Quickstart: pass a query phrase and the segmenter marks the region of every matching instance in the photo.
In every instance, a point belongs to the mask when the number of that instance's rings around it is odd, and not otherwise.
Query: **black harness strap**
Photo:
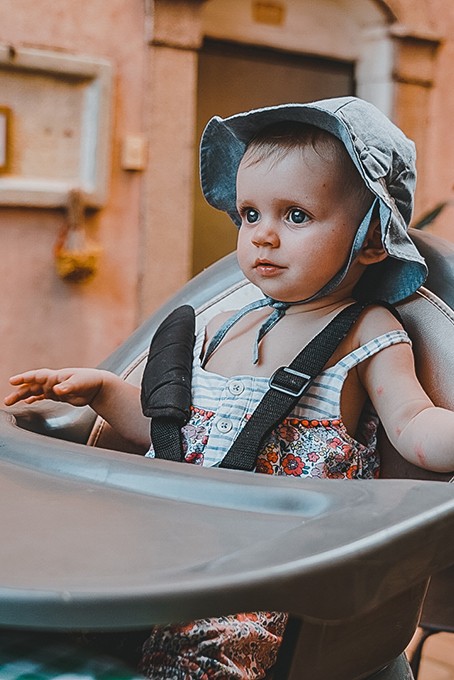
[[[171,418],[159,417],[151,418],[150,429],[150,435],[156,458],[180,463],[183,460],[182,451],[181,426],[185,423],[180,424],[177,420]]]
[[[288,367],[280,367],[269,380],[270,389],[266,392],[218,467],[252,471],[255,467],[257,457],[264,439],[289,415],[313,380],[323,369],[329,359],[368,303],[364,302],[357,302],[343,309],[295,358]]]
[[[183,305],[175,310],[161,323],[152,339],[147,362],[142,379],[141,394],[141,402],[144,415],[151,418],[151,437],[156,457],[173,461],[182,461],[181,427],[188,422],[190,416],[192,367],[195,336],[195,311],[190,305]]]

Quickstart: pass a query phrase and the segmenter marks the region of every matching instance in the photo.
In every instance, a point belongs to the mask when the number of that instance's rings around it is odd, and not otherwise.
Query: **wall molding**
[[[66,205],[69,191],[76,188],[83,190],[88,205],[94,208],[101,208],[107,200],[110,161],[111,104],[112,92],[112,65],[108,60],[34,48],[18,47],[2,44],[0,48],[0,76],[13,73],[17,78],[23,78],[25,89],[31,82],[30,77],[36,76],[36,83],[54,79],[59,88],[67,88],[68,95],[77,97],[80,115],[75,124],[78,128],[73,141],[65,140],[66,148],[73,144],[72,152],[77,161],[73,176],[62,178],[58,176],[58,169],[53,173],[54,168],[46,166],[46,157],[36,159],[35,163],[42,162],[39,177],[14,163],[15,148],[17,153],[22,142],[20,136],[12,141],[12,168],[10,174],[0,176],[0,205],[55,208]],[[0,104],[7,104],[12,110],[13,120],[15,113],[14,94],[10,94],[12,101],[4,101],[0,95]],[[65,114],[58,111],[58,98],[55,111],[49,108],[50,127],[53,119]],[[42,90],[43,98],[50,95],[44,86]],[[38,143],[36,153],[42,155]],[[27,117],[27,111],[22,111],[22,117]],[[26,149],[29,154],[33,154],[33,149]]]

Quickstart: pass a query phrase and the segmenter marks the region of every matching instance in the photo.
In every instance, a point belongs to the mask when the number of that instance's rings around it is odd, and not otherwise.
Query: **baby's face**
[[[289,151],[278,160],[264,159],[248,163],[247,154],[241,162],[237,177],[237,209],[242,221],[238,239],[238,259],[245,276],[262,290],[264,294],[281,301],[294,302],[306,299],[320,290],[342,267],[348,258],[355,233],[364,215],[364,206],[358,206],[346,189],[338,162],[322,157],[311,147]],[[364,269],[352,265],[337,294],[348,296]]]

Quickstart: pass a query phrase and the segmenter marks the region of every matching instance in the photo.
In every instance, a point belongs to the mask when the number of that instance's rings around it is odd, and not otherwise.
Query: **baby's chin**
[[[318,292],[316,291],[302,289],[297,291],[288,289],[284,284],[282,277],[278,274],[272,277],[261,276],[253,267],[249,268],[243,267],[242,272],[246,279],[258,289],[264,297],[268,297],[274,301],[289,305],[301,303],[311,299]]]

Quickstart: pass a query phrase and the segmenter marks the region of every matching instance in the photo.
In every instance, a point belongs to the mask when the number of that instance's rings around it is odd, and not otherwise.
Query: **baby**
[[[434,406],[416,377],[410,339],[389,305],[409,297],[425,280],[426,266],[406,232],[412,213],[415,173],[414,145],[382,113],[366,102],[352,97],[303,104],[290,104],[251,111],[224,119],[214,118],[208,124],[201,143],[201,179],[207,202],[228,213],[239,228],[237,254],[243,273],[265,296],[234,314],[220,314],[197,334],[193,362],[191,418],[181,431],[185,461],[218,466],[267,391],[270,377],[280,366],[287,365],[335,316],[358,300],[370,302],[286,419],[274,429],[257,454],[255,472],[279,475],[366,479],[378,476],[380,463],[375,434],[379,419],[393,445],[410,463],[436,471],[454,470],[454,413]],[[259,679],[274,665],[287,616],[278,612],[256,612],[154,628],[144,648],[142,670],[149,678],[210,678]],[[11,377],[13,391],[5,400],[5,405],[48,399],[90,406],[124,436],[142,447],[147,457],[155,456],[148,418],[140,410],[140,390],[103,369],[40,369]]]

